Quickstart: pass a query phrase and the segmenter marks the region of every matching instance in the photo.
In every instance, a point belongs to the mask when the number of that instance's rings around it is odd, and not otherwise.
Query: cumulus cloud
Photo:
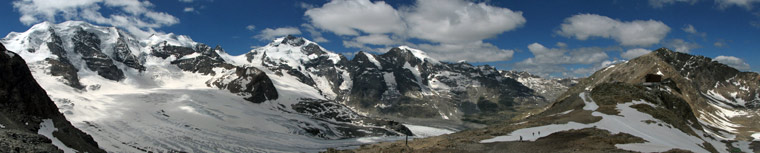
[[[358,48],[366,50],[374,50],[387,48],[393,45],[403,45],[416,46],[432,55],[445,53],[452,56],[443,56],[447,59],[475,61],[487,61],[511,59],[513,51],[501,49],[492,44],[483,42],[484,39],[492,38],[502,33],[515,29],[524,25],[526,21],[521,12],[480,3],[461,0],[418,0],[414,5],[401,7],[401,9],[396,9],[382,1],[372,2],[368,0],[335,0],[321,6],[308,8],[305,15],[314,27],[344,37],[343,45],[347,47]],[[424,40],[412,43],[409,39],[415,39]],[[378,48],[372,48],[367,45],[382,46]]]
[[[749,71],[750,69],[750,65],[745,62],[741,59],[733,56],[724,56],[720,55],[722,56],[716,56],[714,60],[718,62],[722,63],[735,68],[742,71]]]
[[[702,47],[698,44],[692,42],[688,42],[682,39],[672,39],[665,42],[664,43],[665,47],[670,48],[676,51],[681,52],[688,53],[693,49],[701,48]]]
[[[293,27],[285,27],[281,28],[277,28],[275,29],[267,28],[259,32],[261,33],[255,36],[254,37],[260,40],[273,40],[274,38],[289,35],[300,35],[301,31],[297,28]]]
[[[571,50],[563,48],[548,48],[541,44],[537,43],[533,43],[528,46],[529,51],[535,56],[511,65],[515,69],[525,71],[544,76],[553,75],[576,76],[585,76],[592,72],[603,64],[609,57],[602,48],[594,47],[571,49]],[[581,68],[573,67],[573,66],[581,65],[590,66],[590,68]]]
[[[191,3],[195,0],[178,0],[181,2],[187,3]]]
[[[565,19],[564,23],[561,24],[560,30],[555,32],[566,37],[574,37],[580,40],[586,40],[591,37],[612,38],[622,45],[631,46],[647,46],[658,43],[669,33],[670,28],[661,21],[651,20],[637,20],[625,22],[607,17],[594,14],[579,14]]]
[[[670,5],[677,3],[687,3],[691,5],[692,5],[699,1],[700,0],[649,0],[650,7],[651,6],[655,8],[661,8],[665,6]]]
[[[695,35],[703,37],[703,38],[707,36],[707,34],[706,33],[697,31],[695,27],[693,25],[689,24],[685,25],[682,29],[683,31],[693,35]]]
[[[256,26],[254,25],[250,25],[246,26],[246,29],[250,31],[254,31],[256,28]]]
[[[512,30],[525,24],[526,20],[519,11],[513,11],[509,9],[486,5],[485,3],[473,3],[465,1],[455,0],[418,0],[416,5],[403,15],[409,26],[409,32],[412,37],[428,40],[434,42],[447,43],[452,44],[456,43],[480,41],[484,39],[493,37],[501,33]]]
[[[389,36],[381,34],[371,34],[373,35],[360,36],[355,38],[355,42],[356,41],[360,43],[366,44],[381,45],[385,45],[394,44],[394,41],[389,38]]]
[[[21,14],[19,21],[26,25],[30,25],[45,21],[55,22],[57,18],[61,18],[65,20],[82,20],[89,21],[94,23],[119,27],[126,29],[136,35],[144,37],[155,31],[152,29],[173,25],[179,23],[179,19],[165,12],[157,12],[152,10],[153,4],[148,1],[130,0],[68,0],[64,1],[58,0],[17,0],[12,3],[14,8]],[[104,15],[100,12],[102,7],[112,8],[110,15]]]
[[[311,36],[313,41],[318,42],[328,42],[330,41],[323,37],[322,32],[318,31],[316,28],[309,24],[308,24],[305,23],[300,26],[303,27],[308,33],[309,31],[310,36]]]
[[[563,42],[557,42],[556,45],[558,47],[563,48],[567,47],[567,44]]]
[[[621,57],[625,59],[632,59],[640,56],[643,55],[650,53],[651,51],[647,49],[641,48],[636,48],[634,49],[630,49],[626,51],[621,54]]]
[[[321,7],[308,9],[304,14],[311,20],[310,22],[316,27],[330,31],[339,35],[350,35],[352,36],[359,35],[363,32],[372,34],[393,33],[402,33],[405,28],[400,16],[396,9],[382,1],[374,2],[367,0],[335,0],[325,4]]]
[[[489,43],[485,43],[481,41],[469,43],[451,45],[453,44],[424,44],[410,45],[410,46],[432,52],[426,52],[432,57],[440,60],[449,61],[458,61],[462,60],[479,62],[480,61],[505,61],[510,60],[513,56],[514,50],[505,49],[501,49],[494,45]]]

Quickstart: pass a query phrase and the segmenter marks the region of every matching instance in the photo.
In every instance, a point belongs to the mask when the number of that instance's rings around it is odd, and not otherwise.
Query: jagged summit
[[[406,46],[398,46],[400,47],[395,47],[391,49],[387,52],[381,55],[379,55],[385,58],[394,58],[396,62],[397,61],[402,62],[402,61],[406,62],[410,62],[410,64],[415,65],[426,63],[434,64],[438,64],[441,63],[437,60],[430,57],[423,51]]]

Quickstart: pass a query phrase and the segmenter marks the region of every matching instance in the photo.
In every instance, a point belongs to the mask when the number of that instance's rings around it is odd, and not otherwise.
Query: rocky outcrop
[[[221,68],[230,69],[234,67],[233,65],[226,62],[213,50],[209,46],[202,44],[198,44],[195,49],[184,47],[164,47],[164,53],[168,53],[176,56],[180,59],[170,62],[176,65],[181,69],[192,72],[199,73],[207,75],[214,75],[217,73],[213,71],[213,68]],[[192,53],[187,55],[188,51],[192,51]]]
[[[272,82],[268,76],[260,70],[256,68],[252,67],[236,67],[232,73],[224,74],[219,78],[214,80],[210,80],[206,83],[210,86],[216,87],[220,89],[224,89],[228,90],[233,93],[239,93],[237,94],[248,96],[245,100],[250,101],[254,103],[261,103],[268,100],[272,100],[277,99],[279,95]]]
[[[122,35],[126,35],[119,30],[118,37],[113,49],[113,59],[119,62],[123,62],[126,66],[136,69],[140,71],[145,71],[146,68],[141,63],[145,62],[137,57],[139,56],[135,56],[129,47],[128,40],[129,39],[125,37]]]
[[[57,58],[47,58],[46,61],[51,65],[50,69],[51,75],[56,76],[62,76],[65,81],[66,79],[65,85],[66,84],[72,87],[80,90],[85,88],[85,86],[81,84],[79,80],[79,76],[77,75],[78,69],[72,64],[67,55],[67,53],[63,47],[63,42],[60,37],[51,29],[50,30],[51,36],[50,34],[51,41],[46,43],[47,46],[51,53],[57,56]]]
[[[72,41],[74,44],[74,51],[82,55],[82,59],[84,60],[86,64],[89,69],[96,72],[101,76],[107,79],[117,81],[123,80],[125,78],[124,74],[118,67],[114,65],[113,60],[109,56],[102,52],[100,46],[101,42],[97,35],[86,31],[80,28],[80,29],[76,31]]]
[[[4,140],[0,145],[0,149],[11,152],[60,152],[57,147],[52,145],[50,139],[41,136],[37,134],[43,119],[51,119],[56,129],[52,134],[55,138],[59,140],[67,147],[84,152],[106,152],[99,148],[96,142],[88,135],[76,128],[59,112],[57,107],[42,88],[36,82],[24,60],[19,56],[12,52],[6,51],[4,47],[0,47],[0,79],[0,122],[0,139]]]

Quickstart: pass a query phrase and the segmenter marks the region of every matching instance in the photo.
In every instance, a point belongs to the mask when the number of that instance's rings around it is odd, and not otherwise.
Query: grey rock
[[[89,69],[97,72],[101,76],[105,78],[110,80],[119,81],[125,78],[124,74],[118,67],[114,65],[112,59],[102,52],[100,48],[100,40],[95,34],[85,31],[81,28],[75,32],[75,36],[71,39],[74,43],[74,49],[77,53],[81,54],[84,61]]]

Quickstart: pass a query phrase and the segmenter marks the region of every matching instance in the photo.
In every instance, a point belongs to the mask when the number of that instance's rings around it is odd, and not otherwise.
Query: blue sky
[[[607,1],[589,0],[569,1],[565,0],[535,1],[392,0],[382,1],[354,0],[319,1],[293,1],[289,0],[267,1],[195,0],[156,0],[152,1],[134,0],[16,0],[2,5],[4,12],[0,16],[5,23],[0,26],[0,32],[24,31],[34,24],[43,21],[62,22],[66,20],[82,20],[102,25],[120,27],[132,32],[161,32],[188,35],[195,41],[212,45],[221,45],[230,54],[243,54],[253,47],[266,45],[274,37],[290,34],[302,36],[315,41],[329,50],[350,56],[360,50],[381,53],[394,46],[405,45],[424,50],[434,57],[449,61],[467,60],[472,63],[493,65],[500,69],[515,69],[553,77],[585,76],[600,68],[617,61],[628,59],[657,48],[666,47],[683,52],[711,57],[742,70],[758,72],[760,61],[754,59],[760,56],[760,10],[760,1],[754,0],[725,1],[721,0],[621,0]],[[118,22],[113,15],[145,23]],[[92,17],[92,12],[100,13],[101,16]]]

